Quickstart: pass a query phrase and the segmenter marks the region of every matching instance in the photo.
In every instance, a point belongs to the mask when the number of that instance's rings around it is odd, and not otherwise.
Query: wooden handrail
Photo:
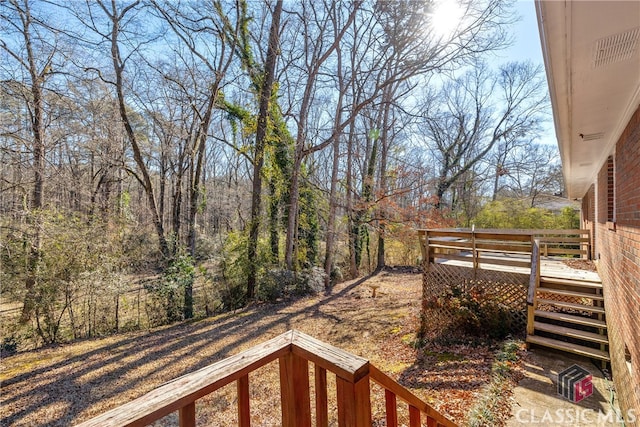
[[[395,396],[408,403],[411,425],[419,425],[421,413],[425,414],[428,425],[455,426],[451,421],[373,366],[365,359],[318,340],[298,331],[291,330],[264,343],[201,369],[173,380],[132,401],[108,411],[78,425],[82,427],[103,426],[142,426],[147,425],[177,410],[181,427],[190,427],[196,424],[196,400],[232,382],[237,382],[239,426],[250,426],[249,373],[275,360],[279,360],[280,372],[282,423],[286,427],[311,426],[311,416],[309,373],[309,361],[315,364],[316,425],[322,427],[328,425],[327,404],[327,383],[326,372],[331,371],[336,377],[338,426],[370,427],[372,423],[370,388],[370,379],[384,387],[387,401],[387,419],[396,418],[397,408],[391,408],[390,402],[395,402]]]
[[[83,427],[120,426],[145,426],[228,384],[237,380],[254,370],[290,352],[293,331],[289,331],[258,346],[168,382],[137,399],[106,412],[79,425]]]
[[[426,403],[374,366],[370,365],[370,375],[371,379],[381,386],[387,391],[394,395],[394,399],[397,397],[404,401],[410,406],[417,408],[421,412],[426,414],[427,418],[432,418],[438,425],[450,427],[455,427],[456,425],[432,407]]]

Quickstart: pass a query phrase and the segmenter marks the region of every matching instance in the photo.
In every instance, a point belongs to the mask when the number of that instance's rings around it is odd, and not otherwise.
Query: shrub
[[[272,269],[263,274],[259,281],[256,292],[256,298],[261,301],[274,302],[285,295],[287,291],[295,287],[295,278],[292,271],[281,269]]]
[[[196,241],[194,260],[200,262],[208,260],[214,257],[214,256],[220,249],[220,245],[216,242],[214,238],[206,236],[199,236]]]
[[[0,343],[0,357],[7,357],[16,353],[18,348],[18,339],[13,335],[3,338],[2,343]]]
[[[231,311],[236,310],[245,306],[246,304],[246,290],[245,286],[241,285],[234,285],[227,283],[219,289],[218,293],[221,304],[220,311]]]
[[[330,282],[332,286],[336,284],[340,283],[344,280],[344,276],[340,267],[334,265],[331,271],[330,280]]]
[[[312,267],[301,272],[295,287],[295,293],[299,295],[316,294],[325,291],[325,285],[326,273],[321,267]]]
[[[477,228],[500,228],[523,229],[570,229],[579,228],[580,221],[578,212],[569,206],[562,209],[561,213],[555,214],[549,210],[541,208],[533,208],[529,206],[521,200],[514,200],[506,199],[504,200],[487,203],[473,220]]]
[[[266,272],[261,278],[259,282],[256,294],[256,298],[261,301],[274,302],[279,298],[295,296],[300,296],[318,293],[324,291],[324,284],[326,273],[319,267],[312,267],[302,271],[296,276],[292,271],[284,269],[273,269]]]
[[[494,339],[502,339],[510,333],[512,328],[512,318],[509,307],[499,302],[492,296],[484,292],[476,290],[466,291],[457,286],[453,286],[434,299],[427,302],[425,307],[444,311],[449,314],[447,331],[442,331],[442,336],[455,335],[462,333],[477,336],[482,336]]]
[[[165,311],[166,322],[174,322],[182,319],[184,303],[184,291],[187,286],[193,284],[195,273],[194,260],[181,249],[165,270],[161,279],[156,281],[151,281],[144,286],[147,291],[156,298]]]

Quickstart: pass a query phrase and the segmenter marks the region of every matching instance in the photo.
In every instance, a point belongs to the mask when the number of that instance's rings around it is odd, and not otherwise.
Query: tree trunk
[[[336,49],[337,57],[336,67],[339,90],[338,100],[335,112],[333,151],[332,172],[331,177],[329,203],[329,214],[327,226],[326,241],[326,249],[324,265],[325,275],[325,288],[329,289],[331,282],[331,275],[333,267],[333,259],[336,233],[335,226],[337,210],[337,192],[340,152],[340,134],[339,130],[342,119],[342,105],[344,96],[345,88],[342,70],[342,52],[339,45]]]
[[[299,179],[303,156],[302,149],[302,145],[296,145],[295,158],[291,177],[290,192],[290,203],[288,217],[285,257],[285,263],[288,270],[293,270],[295,266],[295,245],[297,233],[297,227],[299,195]]]
[[[353,193],[352,184],[353,180],[352,176],[353,148],[355,137],[355,124],[351,122],[347,145],[346,180],[346,207],[348,223],[347,225],[348,233],[349,254],[350,274],[351,279],[359,276],[359,265],[356,256],[357,250],[356,246],[357,242],[357,232],[354,219],[355,215],[355,211],[353,208]]]
[[[380,196],[383,198],[387,190],[387,178],[386,173],[389,142],[389,129],[391,125],[389,122],[389,118],[394,85],[390,85],[385,88],[383,96],[383,109],[382,125],[380,159],[379,186]],[[376,271],[381,271],[385,266],[385,221],[386,213],[383,205],[379,212],[378,235],[378,241],[377,262]]]
[[[279,264],[279,220],[280,202],[277,193],[275,178],[271,178],[268,183],[269,189],[269,238],[271,254],[271,261],[275,264]]]
[[[264,83],[260,89],[259,112],[257,123],[255,150],[254,156],[251,213],[249,237],[247,246],[247,254],[249,266],[246,295],[248,299],[254,299],[257,271],[257,247],[260,224],[262,177],[262,169],[264,162],[264,149],[266,140],[268,124],[269,105],[275,74],[275,68],[278,51],[279,23],[284,1],[278,0],[273,11],[265,66]]]
[[[29,208],[29,217],[32,227],[32,236],[27,262],[27,272],[25,282],[26,292],[21,315],[20,323],[25,324],[30,320],[35,307],[36,299],[36,284],[41,255],[41,238],[44,176],[45,166],[44,130],[43,121],[43,86],[47,71],[46,67],[41,71],[37,70],[36,59],[33,51],[30,26],[32,22],[29,6],[25,3],[25,9],[21,11],[21,17],[24,23],[22,30],[27,53],[28,69],[31,81],[30,91],[33,98],[30,114],[30,119],[33,136],[33,161],[34,183],[31,204]]]
[[[128,138],[132,148],[134,159],[142,175],[142,183],[147,199],[158,238],[160,251],[165,259],[170,259],[171,255],[161,219],[158,212],[152,183],[150,175],[128,115],[124,92],[124,80],[123,76],[124,68],[124,64],[121,59],[118,41],[118,37],[120,29],[120,22],[125,18],[124,13],[118,13],[115,2],[110,17],[112,21],[111,38],[111,53],[115,74],[119,114],[122,121]],[[125,11],[131,10],[131,5]]]

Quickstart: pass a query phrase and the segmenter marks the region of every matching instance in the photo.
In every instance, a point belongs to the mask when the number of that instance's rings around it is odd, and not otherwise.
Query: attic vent
[[[631,58],[638,46],[638,41],[640,37],[640,27],[596,41],[594,59],[594,68],[626,60]]]
[[[602,132],[598,132],[600,133],[582,134],[579,135],[583,141],[590,141],[600,139],[604,137],[604,133]]]

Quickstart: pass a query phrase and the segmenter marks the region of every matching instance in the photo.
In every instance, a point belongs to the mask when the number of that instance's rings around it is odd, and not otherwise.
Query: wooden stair
[[[529,314],[533,316],[533,333],[529,332],[526,339],[527,343],[556,349],[584,356],[602,361],[603,365],[610,361],[608,350],[608,342],[604,303],[602,292],[602,282],[593,280],[576,280],[564,278],[546,277],[540,277],[539,284],[536,288],[532,309]]]

